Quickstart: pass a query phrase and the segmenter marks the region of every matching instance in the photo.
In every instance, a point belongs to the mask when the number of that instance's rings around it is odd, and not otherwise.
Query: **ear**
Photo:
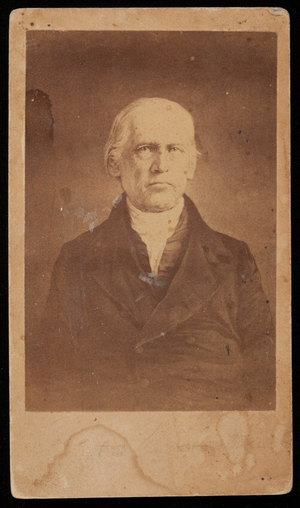
[[[108,158],[107,165],[107,170],[110,175],[116,178],[120,177],[120,171],[119,164],[115,161],[113,157],[109,156]]]
[[[191,157],[191,158],[189,167],[187,177],[188,180],[193,180],[196,167],[197,161],[197,156],[196,154]]]
[[[187,178],[189,180],[193,180],[197,164],[198,159],[202,156],[202,153],[197,150],[194,144],[193,145],[193,149],[191,154],[190,155],[190,161],[188,173]]]

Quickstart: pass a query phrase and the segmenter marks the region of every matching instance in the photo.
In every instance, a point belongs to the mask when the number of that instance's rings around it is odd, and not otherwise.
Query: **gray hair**
[[[180,109],[190,117],[191,123],[191,131],[194,140],[194,125],[193,118],[187,110],[177,103],[161,98],[141,98],[132,102],[120,111],[115,118],[104,149],[104,162],[107,173],[110,174],[109,167],[113,165],[117,165],[122,156],[123,150],[131,134],[130,125],[130,121],[133,119],[134,113],[138,108],[148,106],[156,107],[163,104],[167,105],[169,110],[170,105],[176,106],[177,109]],[[195,147],[191,145],[191,163],[196,164],[197,156],[201,155]]]

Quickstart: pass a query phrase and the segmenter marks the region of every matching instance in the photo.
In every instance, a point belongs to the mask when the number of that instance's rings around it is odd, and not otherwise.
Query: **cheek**
[[[131,192],[135,194],[140,192],[143,180],[146,180],[147,170],[143,168],[141,164],[138,164],[134,161],[129,164],[124,165],[122,169],[121,178],[125,190],[131,190]]]
[[[188,177],[189,173],[189,163],[188,159],[184,158],[185,159],[180,159],[175,161],[173,165],[173,167],[174,175],[178,182],[185,183]]]
[[[133,178],[136,182],[140,182],[147,179],[148,178],[149,170],[152,164],[148,161],[138,161],[133,164],[132,169],[133,169],[132,174]]]
[[[124,181],[129,182],[135,178],[135,172],[136,170],[134,161],[133,161],[130,159],[126,159],[122,161],[121,172],[121,176]]]

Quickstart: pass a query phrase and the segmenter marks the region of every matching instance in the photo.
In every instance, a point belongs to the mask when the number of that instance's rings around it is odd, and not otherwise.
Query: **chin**
[[[146,211],[151,212],[160,212],[168,210],[174,207],[177,203],[179,198],[172,193],[156,193],[146,197],[144,201],[143,207]]]

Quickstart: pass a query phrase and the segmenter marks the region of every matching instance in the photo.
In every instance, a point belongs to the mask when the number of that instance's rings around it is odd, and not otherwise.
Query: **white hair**
[[[104,162],[107,173],[111,173],[109,167],[117,165],[121,158],[125,146],[132,133],[130,127],[131,122],[137,109],[147,107],[152,109],[165,105],[169,110],[172,105],[187,115],[190,120],[191,134],[191,138],[194,142],[194,125],[193,118],[187,110],[177,103],[161,98],[141,98],[132,102],[120,111],[115,118],[104,149]],[[191,143],[191,164],[196,165],[196,160],[197,156],[201,155],[196,148],[194,143]]]

